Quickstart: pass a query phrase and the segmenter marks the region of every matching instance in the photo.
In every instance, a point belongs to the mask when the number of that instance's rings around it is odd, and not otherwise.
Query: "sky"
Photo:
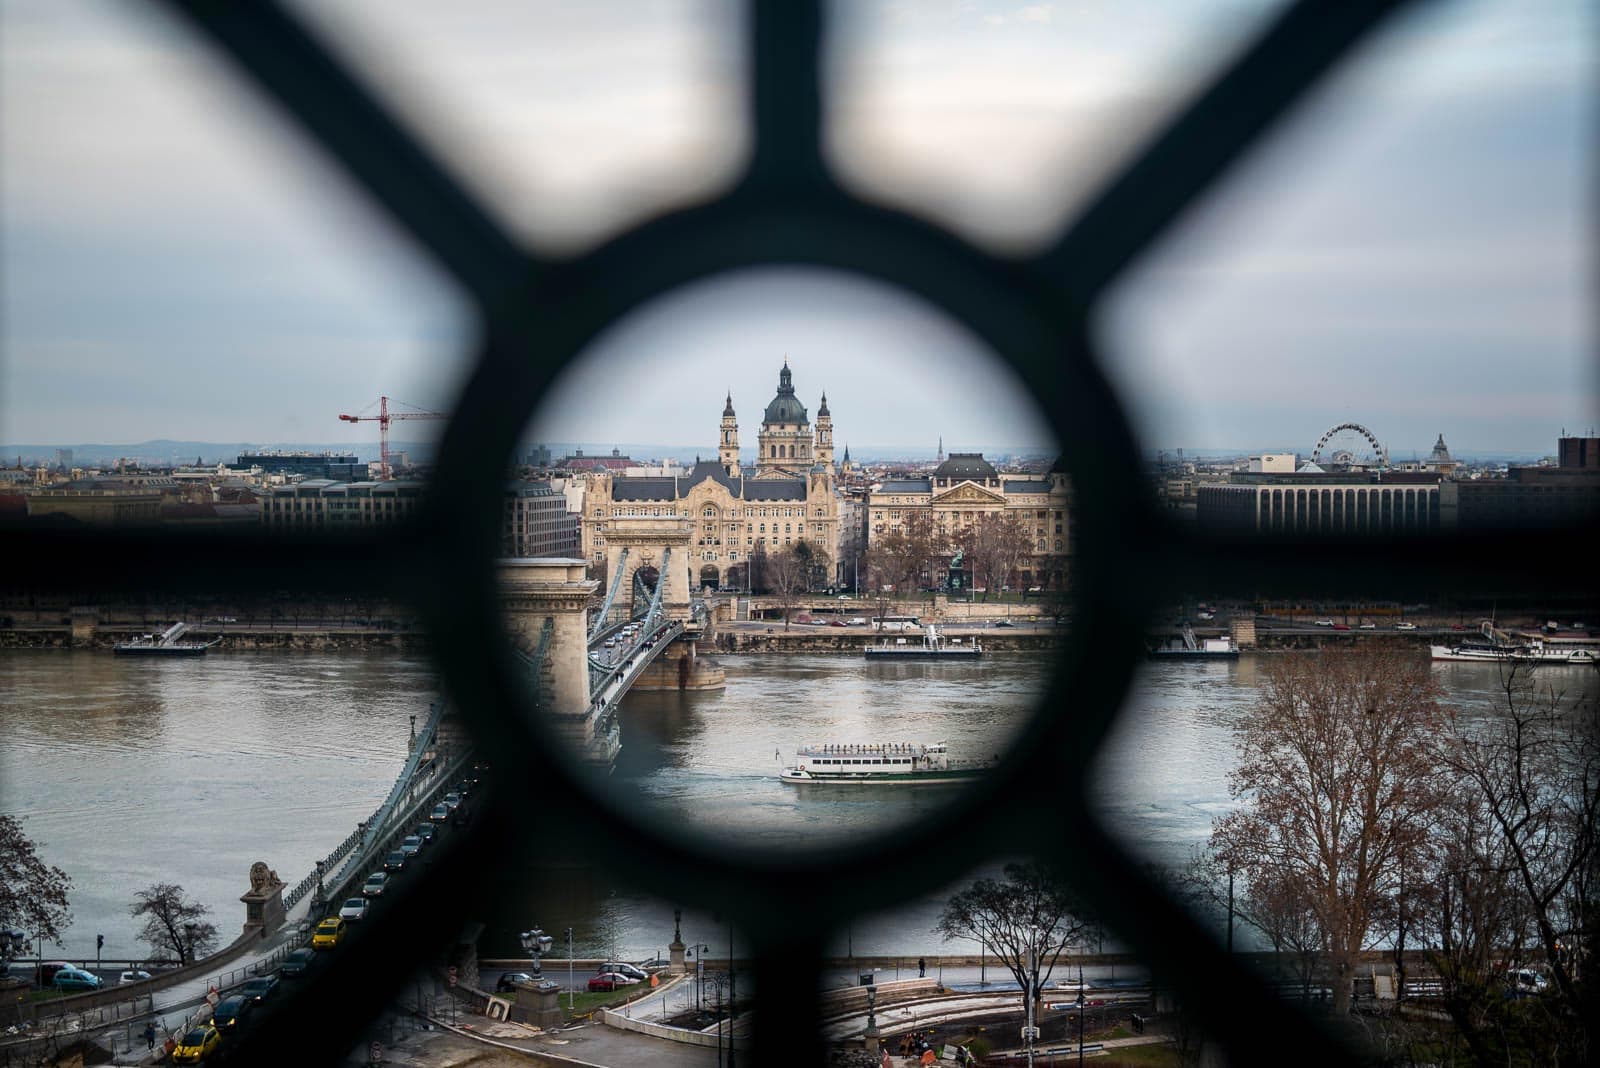
[[[1424,5],[1395,24],[1124,279],[1097,311],[1094,325],[1110,372],[1149,448],[1310,448],[1324,428],[1350,420],[1368,425],[1398,458],[1429,447],[1439,432],[1460,452],[1552,452],[1556,433],[1600,424],[1591,250],[1596,26],[1581,0]],[[369,442],[374,433],[336,420],[384,395],[447,411],[468,367],[476,327],[460,294],[267,104],[154,7],[99,0],[0,0],[0,443],[63,444],[152,440]],[[619,0],[598,6],[500,0],[446,6],[411,0],[333,0],[296,5],[523,241],[556,254],[587,248],[653,212],[725,189],[747,154],[738,7],[722,0]],[[840,5],[828,51],[828,156],[851,190],[927,214],[987,249],[1020,255],[1047,242],[1149,131],[1276,10],[1267,0],[1083,0],[1073,3],[851,1]],[[713,444],[724,391],[731,388],[749,445],[786,353],[808,409],[827,388],[839,440],[881,447],[1049,445],[1029,405],[972,339],[931,309],[861,281],[773,271],[695,286],[619,323],[568,380],[618,383],[602,403],[545,405],[551,439]]]

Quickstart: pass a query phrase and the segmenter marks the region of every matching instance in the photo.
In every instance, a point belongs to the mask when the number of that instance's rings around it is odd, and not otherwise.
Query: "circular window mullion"
[[[1055,278],[1070,299],[1087,307],[1233,165],[1361,40],[1378,27],[1381,21],[1413,0],[1303,0],[1287,7],[1253,43],[1107,183],[1101,193],[1070,223],[1055,244],[1034,260],[1045,275]]]

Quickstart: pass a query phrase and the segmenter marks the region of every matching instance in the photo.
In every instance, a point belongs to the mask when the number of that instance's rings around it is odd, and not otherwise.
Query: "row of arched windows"
[[[1439,526],[1439,495],[1427,489],[1385,487],[1370,489],[1263,489],[1258,496],[1259,529],[1276,531],[1379,532],[1398,530],[1437,530]]]

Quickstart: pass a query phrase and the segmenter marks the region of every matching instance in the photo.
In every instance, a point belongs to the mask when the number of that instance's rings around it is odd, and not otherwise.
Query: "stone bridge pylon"
[[[508,635],[530,673],[529,685],[535,689],[541,710],[552,718],[559,733],[570,741],[574,752],[582,758],[610,765],[606,732],[596,732],[596,709],[592,707],[588,655],[587,602],[599,583],[589,579],[585,560],[562,558],[509,558],[500,560],[500,601]]]

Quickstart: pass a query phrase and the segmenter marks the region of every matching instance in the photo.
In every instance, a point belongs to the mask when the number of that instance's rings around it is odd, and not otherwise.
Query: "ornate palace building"
[[[607,527],[612,518],[648,516],[693,519],[692,578],[704,585],[744,586],[752,553],[774,551],[803,540],[827,555],[831,576],[839,558],[839,504],[836,496],[831,415],[823,393],[814,426],[796,395],[786,360],[780,372],[777,393],[765,409],[754,466],[741,463],[738,424],[730,393],[720,420],[717,461],[698,459],[686,477],[627,477],[598,471],[587,476],[581,528],[583,557],[594,562],[605,560]]]
[[[1072,548],[1068,516],[1070,487],[1068,477],[1060,465],[1045,475],[1000,473],[979,453],[952,453],[927,477],[896,479],[873,485],[867,499],[867,539],[869,547],[890,531],[903,530],[920,514],[926,514],[946,543],[945,557],[954,554],[958,532],[987,513],[1014,516],[1026,532],[1029,550],[1018,568],[1017,580],[1025,586],[1060,584]],[[942,576],[929,576],[939,582]]]

